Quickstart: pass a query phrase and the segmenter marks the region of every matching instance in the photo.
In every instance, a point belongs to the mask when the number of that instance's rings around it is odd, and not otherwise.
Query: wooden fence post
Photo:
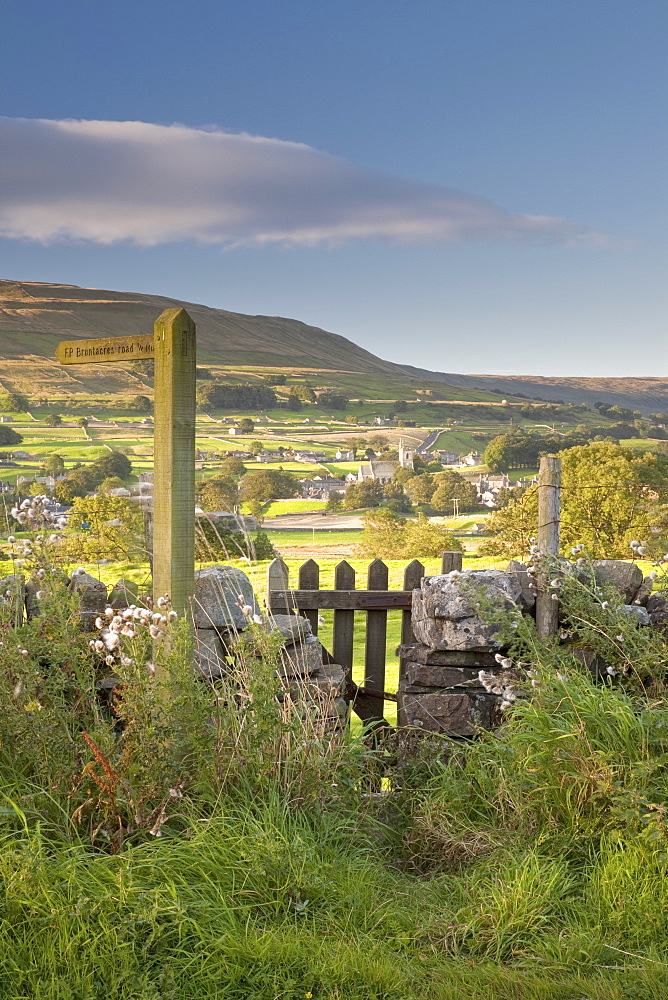
[[[343,667],[346,675],[346,686],[349,690],[352,681],[354,628],[354,610],[335,610],[334,615],[332,652],[334,661]],[[347,561],[343,560],[335,567],[334,584],[334,590],[355,590],[355,572],[353,568]]]
[[[445,551],[442,553],[441,568],[441,575],[444,575],[455,570],[460,571],[462,570],[462,562],[463,556],[461,551]]]
[[[369,723],[382,722],[384,718],[384,702],[382,696],[385,686],[386,639],[387,631],[387,610],[369,610],[367,614],[365,648],[365,670],[364,687],[371,691],[379,693],[381,697],[374,699],[374,715],[365,720]],[[368,590],[386,591],[388,587],[388,567],[383,561],[377,558],[368,566]]]
[[[424,576],[424,565],[417,560],[413,560],[405,569],[403,582],[404,590],[413,590],[420,587],[420,582]],[[403,610],[402,618],[401,645],[409,645],[415,642],[412,626],[412,610]],[[402,690],[406,659],[401,656],[399,666],[399,690]],[[404,726],[405,722],[400,703],[398,707],[397,723],[399,727]]]
[[[300,566],[298,576],[298,588],[301,590],[319,590],[319,565],[312,559],[310,559]],[[313,635],[318,635],[318,622],[319,614],[318,610],[306,610],[301,613],[309,620]]]
[[[538,547],[542,556],[558,556],[559,551],[561,467],[561,458],[551,455],[541,457],[540,461],[538,491]],[[544,637],[556,634],[558,628],[559,602],[552,599],[553,589],[549,587],[549,572],[546,568],[538,574],[538,586],[536,602],[536,617],[538,635]]]
[[[271,561],[267,569],[267,610],[270,615],[273,611],[270,601],[270,595],[272,591],[276,591],[284,593],[287,601],[289,598],[289,569],[287,565],[280,556]]]

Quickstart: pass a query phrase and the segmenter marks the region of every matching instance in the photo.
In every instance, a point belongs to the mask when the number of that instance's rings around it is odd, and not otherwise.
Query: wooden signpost
[[[55,352],[60,364],[123,363],[148,359],[155,359],[153,565],[153,592],[155,600],[166,594],[170,596],[173,608],[180,616],[188,611],[194,588],[195,478],[195,424],[196,334],[195,325],[185,309],[166,309],[154,323],[154,334],[61,342]]]

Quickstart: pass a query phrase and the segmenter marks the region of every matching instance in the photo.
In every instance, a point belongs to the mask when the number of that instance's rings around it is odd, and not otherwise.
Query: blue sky
[[[26,0],[3,10],[3,58],[0,70],[2,129],[0,276],[160,293],[243,312],[291,316],[349,337],[382,357],[444,371],[563,375],[663,375],[666,370],[666,4],[652,0],[364,0],[264,0],[68,2],[56,4]]]

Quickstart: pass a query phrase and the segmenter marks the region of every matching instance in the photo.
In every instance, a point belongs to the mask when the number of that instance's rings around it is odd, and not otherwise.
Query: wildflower
[[[36,593],[36,597],[38,600],[42,600],[47,596],[47,592],[42,590],[38,590]]]
[[[110,666],[112,666],[115,664],[115,660],[113,656],[114,655],[107,655],[105,658],[105,663]]]
[[[537,542],[537,538],[533,537],[530,537],[529,542],[530,540],[530,544],[534,544],[534,546]]]
[[[494,658],[496,662],[500,664],[504,658],[501,654],[497,653]]]
[[[639,546],[636,550],[636,551],[638,555],[643,556],[646,554],[646,550],[645,546]]]
[[[535,545],[531,545],[530,550],[529,550],[532,555],[538,555],[540,550],[539,550],[538,546],[534,544]]]
[[[105,646],[104,642],[100,640],[96,640],[94,643],[94,647],[97,652],[100,652],[104,650]]]
[[[552,594],[551,597],[552,600],[557,601],[559,600],[559,598],[557,594]]]
[[[501,658],[500,664],[504,670],[508,670],[512,667],[513,661],[509,658]]]
[[[179,787],[169,788],[169,794],[170,796],[178,799],[183,798],[183,793]]]
[[[111,619],[114,617],[114,613],[113,608],[109,607],[108,605],[105,609],[105,614],[107,618]]]
[[[154,624],[158,624],[161,622],[162,616],[162,615],[156,612],[151,617]]]
[[[176,612],[174,611],[170,611],[167,617],[170,622],[175,620],[178,616]]]
[[[107,649],[112,650],[118,646],[120,642],[118,635],[114,632],[109,632],[106,636],[104,641]]]
[[[95,625],[98,630],[100,630],[105,627],[105,623],[102,618],[98,616],[95,621]]]
[[[605,610],[609,608],[609,606],[610,606],[608,601],[603,601],[601,604],[601,608]]]
[[[151,624],[149,627],[149,631],[152,638],[156,639],[161,638],[163,634],[161,630],[155,625]]]
[[[629,547],[633,550],[637,549],[640,545],[641,544],[639,541],[633,540],[629,543]]]
[[[15,536],[11,535],[8,538],[8,543],[13,544],[17,541],[16,540]]]
[[[79,566],[78,568],[73,571],[72,575],[75,576],[84,575],[86,571],[84,567],[83,566]]]
[[[559,588],[561,585],[561,581],[558,579],[553,579],[550,583],[550,587],[555,588]]]
[[[606,671],[609,675],[613,676],[617,676],[618,672],[613,666],[609,665],[606,667]]]
[[[37,571],[36,575],[38,579],[42,580],[45,578],[46,574],[45,569],[41,568]]]
[[[154,676],[155,674],[155,665],[151,662],[147,662],[147,666],[150,676]]]
[[[136,636],[136,633],[128,624],[121,629],[121,634],[131,639]]]
[[[29,654],[28,650],[24,649],[22,649],[20,650],[22,658],[28,658]]]
[[[620,634],[621,635],[616,635],[616,640],[623,643],[624,641],[624,636]]]
[[[653,571],[649,573],[649,579],[653,581],[654,581],[658,578],[658,574],[659,575],[657,571]]]
[[[164,607],[167,605],[167,601],[163,597],[159,597],[157,601],[157,605],[160,607]]]
[[[262,616],[258,614],[254,614],[252,617],[252,621],[256,624],[262,624],[263,620]]]
[[[133,665],[134,661],[130,658],[124,655],[121,659],[121,664],[126,667],[129,667]]]

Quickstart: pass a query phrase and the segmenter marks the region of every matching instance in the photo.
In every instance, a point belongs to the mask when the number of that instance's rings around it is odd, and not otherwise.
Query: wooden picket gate
[[[320,589],[320,566],[311,558],[299,567],[297,590],[290,587],[288,566],[280,557],[270,563],[267,576],[267,608],[270,613],[281,614],[298,613],[309,619],[313,633],[317,635],[320,610],[334,610],[332,651],[322,649],[325,661],[339,664],[346,672],[346,699],[363,723],[375,729],[391,728],[384,716],[384,700],[396,700],[396,695],[385,692],[387,617],[388,610],[402,610],[401,644],[415,642],[411,625],[412,590],[419,587],[424,574],[424,565],[415,559],[405,567],[402,590],[388,591],[388,566],[378,558],[368,566],[366,589],[356,589],[356,572],[345,559],[335,567],[334,588],[330,590]],[[364,685],[356,685],[352,678],[355,619],[355,611],[366,613]],[[462,552],[449,551],[442,554],[441,572],[446,573],[462,567]]]

